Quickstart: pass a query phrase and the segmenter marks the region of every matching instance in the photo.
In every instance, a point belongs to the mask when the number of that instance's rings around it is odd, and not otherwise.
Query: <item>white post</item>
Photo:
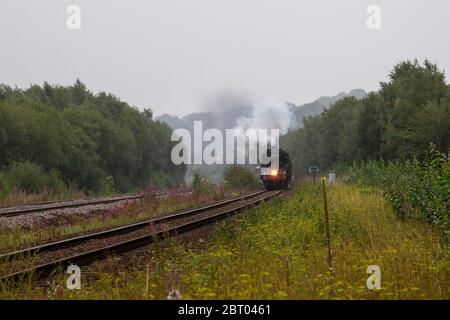
[[[329,172],[329,179],[328,179],[330,184],[334,184],[335,182],[336,176],[335,172]]]

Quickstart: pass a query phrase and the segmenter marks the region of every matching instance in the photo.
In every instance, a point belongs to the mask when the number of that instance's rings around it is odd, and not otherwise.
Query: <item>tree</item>
[[[386,111],[384,107],[382,99],[380,95],[372,92],[373,93],[368,94],[366,98],[361,101],[361,107],[357,115],[356,126],[355,144],[358,151],[356,160],[373,160],[381,158],[381,146],[383,142],[383,138],[386,122]]]
[[[78,79],[77,79],[73,87],[73,101],[75,105],[81,105],[84,101],[86,97],[87,93],[87,90],[85,85]]]
[[[3,150],[0,154],[0,167],[7,168],[11,162],[30,162],[39,166],[46,172],[54,171],[59,173],[62,180],[68,184],[74,184],[88,193],[95,193],[115,187],[122,193],[144,188],[152,179],[158,187],[183,184],[186,166],[175,166],[170,158],[172,144],[170,127],[153,119],[151,111],[147,109],[142,112],[111,95],[102,92],[96,95],[92,94],[81,81],[77,80],[73,87],[53,86],[45,82],[43,86],[33,85],[26,90],[0,85],[0,146]]]
[[[423,116],[425,108],[428,103],[440,104],[447,94],[447,90],[445,80],[445,75],[433,64],[426,59],[422,67],[417,60],[413,62],[408,61],[397,64],[389,75],[390,81],[386,83],[381,83],[381,88],[380,93],[384,101],[388,116],[388,120],[384,138],[385,142],[382,148],[386,158],[398,158],[405,159],[415,154],[416,147],[413,140],[408,138],[408,132],[414,125],[415,118]]]
[[[429,102],[421,113],[415,115],[411,121],[411,127],[406,129],[405,139],[412,147],[412,154],[417,157],[423,158],[430,143],[433,143],[435,147],[438,151],[445,152],[450,147],[450,105],[449,101],[444,101],[439,104],[435,102]]]
[[[281,139],[281,143],[292,155],[293,168],[296,173],[304,174],[308,166],[315,164],[325,169],[350,164],[354,161],[362,161],[384,159],[400,159],[423,158],[430,142],[434,143],[439,151],[447,153],[450,143],[450,87],[446,85],[444,73],[426,59],[423,64],[408,61],[397,64],[390,73],[388,82],[382,83],[379,91],[371,93],[363,99],[345,98],[336,102],[321,114],[313,117],[304,118],[304,128],[292,131]]]

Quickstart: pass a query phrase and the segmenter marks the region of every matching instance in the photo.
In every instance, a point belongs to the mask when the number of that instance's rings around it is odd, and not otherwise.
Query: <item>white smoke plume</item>
[[[236,127],[232,130],[238,135],[244,135],[248,129],[265,129],[269,131],[272,129],[278,129],[280,134],[283,135],[287,133],[289,129],[295,126],[295,116],[292,110],[287,103],[275,97],[267,97],[267,98],[252,104],[252,117],[242,117],[238,118]],[[273,146],[278,145],[279,141],[275,140],[273,136],[266,137],[267,141],[264,145],[269,144]],[[238,147],[236,153],[244,155],[248,153],[245,148],[243,149]],[[250,145],[245,146],[254,151],[254,146]],[[263,143],[260,139],[259,144]],[[248,152],[252,152],[250,149]]]
[[[292,128],[295,124],[294,114],[287,103],[275,97],[269,97],[252,104],[252,117],[242,117],[237,120],[237,126],[233,129],[239,132],[244,132],[248,129],[279,129],[281,134],[286,134],[290,128]]]

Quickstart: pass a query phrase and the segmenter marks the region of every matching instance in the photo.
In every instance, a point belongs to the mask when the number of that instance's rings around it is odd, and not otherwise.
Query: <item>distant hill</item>
[[[297,121],[297,127],[303,127],[303,118],[309,116],[316,115],[321,113],[327,108],[339,100],[345,97],[352,96],[356,97],[358,99],[365,97],[367,93],[362,89],[354,89],[347,93],[342,92],[334,96],[323,96],[313,102],[298,106],[291,104],[293,112]]]
[[[192,113],[182,117],[166,114],[156,117],[157,120],[167,123],[172,129],[183,128],[190,130],[193,128],[193,121],[202,121],[204,130],[210,128],[217,128],[221,130],[234,128],[237,124],[237,120],[242,117],[252,118],[252,106],[248,105],[237,105],[224,111],[204,112]],[[334,96],[324,96],[312,102],[299,106],[288,102],[288,105],[291,110],[296,120],[292,122],[296,124],[293,128],[302,127],[302,123],[303,117],[319,114],[325,109],[339,100],[347,96],[353,96],[359,99],[364,97],[367,93],[361,89],[354,89],[347,93],[342,92]]]
[[[252,106],[237,106],[229,110],[220,112],[206,112],[192,113],[180,118],[177,116],[166,114],[156,117],[156,120],[162,121],[166,123],[173,129],[181,128],[192,129],[194,121],[202,121],[203,123],[204,129],[212,128],[216,128],[223,130],[233,128],[236,126],[236,120],[243,116],[247,117],[251,117],[252,111]]]

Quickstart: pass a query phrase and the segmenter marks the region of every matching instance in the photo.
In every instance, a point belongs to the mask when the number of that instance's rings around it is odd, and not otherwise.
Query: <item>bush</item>
[[[255,174],[248,168],[243,166],[235,165],[231,165],[226,168],[223,175],[226,187],[233,189],[254,189],[260,185],[259,181]]]
[[[214,192],[215,192],[215,187],[213,184],[203,177],[201,173],[199,168],[198,168],[194,170],[193,175],[193,179],[191,185],[192,190],[195,196],[199,196],[203,194],[210,194]]]
[[[199,169],[198,168],[194,171],[193,175],[193,179],[191,185],[192,191],[193,191],[195,195],[199,195],[205,192],[205,180],[202,176]]]
[[[440,153],[432,145],[425,158],[422,162],[415,159],[402,162],[400,161],[392,161],[386,162],[378,161],[373,161],[359,165],[355,165],[350,169],[347,181],[380,187],[384,190],[387,199],[400,217],[420,219],[431,223],[439,227],[443,232],[445,239],[450,240],[449,204],[450,192],[450,163],[448,155]]]
[[[107,195],[116,193],[114,178],[111,176],[107,176],[101,180],[99,191],[98,193],[103,195]]]
[[[5,176],[6,175],[1,172],[0,173],[0,198],[4,198],[10,191],[10,187],[8,182]]]
[[[28,193],[37,193],[45,191],[62,192],[66,189],[64,182],[60,178],[59,174],[56,170],[52,170],[49,172],[45,172],[40,165],[27,161],[25,162],[13,162],[9,169],[5,173],[9,186],[14,187],[21,191]]]

